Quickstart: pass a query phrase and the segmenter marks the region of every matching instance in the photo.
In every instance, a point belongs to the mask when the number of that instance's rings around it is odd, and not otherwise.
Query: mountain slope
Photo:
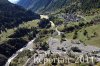
[[[20,5],[27,9],[30,9],[34,11],[38,11],[46,7],[46,5],[47,5],[53,0],[43,0],[45,1],[39,0],[20,0],[20,2],[18,2],[18,5]]]
[[[42,10],[42,11],[45,10],[46,11],[50,10],[51,11],[57,9],[55,8],[60,8],[67,3],[68,0],[22,0],[17,4],[20,5],[28,9],[30,9],[34,11],[39,12]]]
[[[18,5],[20,5],[27,9],[29,9],[36,12],[40,13],[43,12],[41,13],[48,12],[53,12],[59,9],[66,8],[69,10],[71,9],[72,10],[76,10],[80,9],[81,11],[81,9],[85,11],[88,10],[92,9],[93,8],[100,8],[100,0],[20,0],[18,3]]]
[[[9,3],[8,0],[0,0],[0,3]]]
[[[0,32],[7,30],[4,28],[8,28],[7,29],[15,27],[22,23],[22,22],[31,20],[40,18],[40,16],[39,15],[34,13],[30,11],[28,11],[24,9],[23,8],[18,6],[14,4],[12,4],[9,2],[5,0],[0,0]]]
[[[21,38],[11,38],[7,37],[7,35],[5,33],[9,32],[8,34],[13,33],[15,33],[10,31],[10,32],[8,30],[13,30],[13,31],[17,29],[14,29],[15,27],[18,28],[18,26],[24,22],[26,22],[30,21],[34,19],[38,19],[41,17],[39,15],[31,11],[28,11],[21,7],[16,5],[9,2],[7,1],[9,0],[0,0],[0,66],[4,66],[5,63],[9,57],[19,49],[22,48],[26,43],[27,45],[27,41]],[[2,41],[3,38],[5,41]],[[4,36],[1,35],[4,34]],[[6,36],[5,37],[5,38],[2,37]],[[28,30],[27,32],[29,32]]]

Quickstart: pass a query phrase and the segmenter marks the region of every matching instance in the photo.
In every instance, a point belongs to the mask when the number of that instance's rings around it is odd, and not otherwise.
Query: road
[[[20,49],[14,54],[9,58],[5,65],[5,66],[9,66],[12,60],[16,57],[17,57],[18,54],[25,50],[29,50],[32,51],[33,49],[32,50],[33,46],[32,46],[34,41],[35,41],[36,38],[35,38],[29,42],[28,43],[26,46]]]
[[[62,43],[59,43],[61,42],[57,39],[53,39],[52,37],[50,38],[48,44],[49,42],[49,47],[53,54],[54,53],[59,52],[60,53],[61,52],[62,54],[62,50],[58,50],[58,46],[59,48],[63,48],[67,51],[66,52],[70,49],[72,48],[70,47],[78,47],[81,51],[82,49],[82,53],[78,53],[81,54],[88,52],[92,52],[94,50],[95,51],[100,50],[100,48],[98,48],[91,46],[85,46],[82,44],[73,44],[70,42],[66,41]],[[14,58],[21,52],[24,50],[28,50],[33,51],[33,43],[36,38],[35,38],[29,42],[28,43],[26,46],[27,47],[24,47],[19,50],[14,54],[10,57],[5,65],[5,66],[9,66],[9,65]],[[41,54],[41,52],[45,53],[43,52],[45,51],[37,50],[38,54],[39,55],[35,57],[35,55],[34,55],[30,58],[28,59],[24,66],[35,66],[36,60],[34,63],[34,59],[39,59],[41,62],[45,56],[43,55],[45,54]],[[52,22],[54,21],[50,21],[51,25],[51,28],[54,29],[55,29],[55,31],[59,34],[57,35],[61,35],[61,32],[57,29],[58,28],[54,26],[56,25]],[[40,15],[42,20],[43,18],[48,19],[50,18],[46,15]],[[48,52],[47,50],[46,52]],[[91,50],[91,48],[92,48],[92,49]],[[73,51],[73,53],[74,53],[74,52]],[[75,52],[75,54],[76,54],[76,53]]]
[[[87,53],[91,53],[94,49],[94,51],[99,51],[100,49],[100,48],[99,48],[92,46],[87,45],[89,46],[85,46],[82,42],[81,44],[73,43],[72,43],[68,40],[61,43],[59,40],[60,39],[55,39],[51,37],[48,41],[50,51],[53,53],[59,53],[59,55],[62,56],[64,55],[60,54],[61,53],[65,52],[61,50],[59,50],[58,51],[58,47],[61,48],[59,49],[64,48],[67,53],[70,49],[71,50],[72,47],[77,47],[81,50],[83,51],[80,53],[76,52],[78,53],[74,52],[71,53],[78,55],[79,55]],[[39,59],[40,62],[42,61],[45,56],[43,55],[45,54],[41,54],[41,50],[37,50],[38,54],[39,55],[35,57],[35,55],[34,55],[30,58],[28,60],[25,64],[24,66],[36,66],[35,63],[37,63],[37,61],[34,62],[34,59]],[[50,21],[51,25],[51,28],[55,30],[58,34],[59,35],[61,35],[61,32],[57,29],[55,23],[54,25],[53,21]],[[46,18],[47,20],[49,17],[47,19],[47,15]],[[44,15],[43,18],[45,18]],[[48,51],[44,51],[47,52],[48,52]],[[44,52],[43,50],[42,52]],[[97,59],[99,59],[98,57]],[[92,48],[92,49],[91,50],[91,48]],[[49,53],[50,53],[51,52],[49,52]],[[38,62],[38,63],[39,63],[39,62]]]
[[[60,35],[61,35],[62,32],[59,31],[53,21],[50,21],[51,25],[51,29],[55,29],[55,30],[59,36]]]
[[[86,21],[88,20],[83,16],[79,15],[76,16],[79,17],[80,17]]]
[[[42,54],[41,54],[41,50],[37,50],[38,54],[38,56],[37,57],[33,57],[36,55],[34,55],[30,58],[28,59],[24,66],[35,66],[35,64],[37,61],[34,62],[34,59],[39,59],[40,63],[42,61],[45,56],[44,54]],[[57,35],[61,35],[61,32],[57,29],[56,25],[52,22],[54,21],[50,21],[51,25],[51,29],[56,29],[54,30],[59,34]],[[46,15],[45,17],[45,15],[41,15],[41,19],[46,18],[44,19],[48,19],[50,18]],[[45,53],[45,52],[49,54],[51,52],[47,51],[42,51],[44,53]],[[55,46],[54,45],[54,47],[55,47]],[[39,62],[38,61],[38,63],[39,63]],[[55,28],[55,27],[56,27],[56,28]]]
[[[48,19],[50,18],[46,15],[40,15],[41,19]]]
[[[28,43],[26,46],[20,49],[8,59],[5,65],[5,66],[9,66],[11,62],[14,58],[18,56],[18,54],[25,50],[28,50],[33,51],[33,42],[34,42],[36,38],[35,38],[29,42]],[[41,19],[46,18],[44,19],[48,19],[50,18],[46,15],[40,15]]]

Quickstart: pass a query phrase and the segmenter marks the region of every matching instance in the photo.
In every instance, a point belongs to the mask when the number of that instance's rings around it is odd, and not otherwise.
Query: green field
[[[100,47],[100,23],[96,24],[95,24],[88,26],[84,26],[81,28],[77,30],[74,30],[74,31],[66,33],[65,31],[65,34],[67,39],[71,39],[72,40],[75,33],[75,31],[77,31],[77,38],[76,39],[80,40],[84,43],[88,45],[93,45],[99,47]],[[79,23],[82,23],[87,24],[87,21],[89,23],[92,21],[90,20],[96,19],[97,16],[100,16],[100,15],[94,15],[92,16],[87,16],[83,17],[87,20],[86,21],[82,21],[82,20],[78,22],[69,22],[67,25],[67,27],[79,26]],[[66,24],[61,24],[63,25],[57,26],[57,27],[59,31],[65,30],[63,29],[65,28],[64,25]],[[87,31],[87,35],[84,35],[84,32]],[[93,34],[98,34],[96,36]]]
[[[31,27],[37,27],[38,25],[39,20],[32,20],[34,21],[24,22],[17,27],[16,28],[8,29],[7,28],[7,32],[2,32],[0,35],[0,43],[4,42],[12,38],[7,38],[11,35],[14,34],[15,31],[19,28],[24,28],[31,29]]]
[[[89,27],[83,28],[78,31],[78,35],[77,39],[78,39],[86,43],[86,44],[93,45],[99,47],[100,47],[100,24],[96,25],[94,25]],[[70,33],[68,33],[67,36],[67,38],[72,39],[74,34],[74,32]],[[90,38],[89,40],[86,35],[85,37],[83,33],[84,33],[84,30],[86,30],[88,33],[88,37]],[[93,37],[92,37],[94,33],[95,31],[97,34],[97,36]]]

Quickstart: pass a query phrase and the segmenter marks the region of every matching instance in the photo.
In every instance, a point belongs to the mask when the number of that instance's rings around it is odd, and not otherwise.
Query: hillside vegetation
[[[4,0],[5,1],[0,1],[0,59],[0,66],[4,65],[8,58],[19,49],[26,45],[27,43],[35,37],[38,36],[35,43],[36,43],[36,49],[45,50],[45,51],[48,50],[48,46],[47,42],[48,38],[52,37],[57,38],[58,38],[60,42],[65,41],[65,38],[69,40],[78,40],[86,45],[93,45],[99,47],[100,47],[100,0],[23,0],[19,1],[18,5],[20,5],[27,9],[24,9],[14,4],[9,3],[8,1]],[[15,65],[18,63],[21,63],[22,60],[22,63],[23,61],[22,66],[29,57],[30,55],[32,56],[29,51],[24,51],[11,63]],[[38,13],[45,14],[46,14],[51,18],[47,19],[40,19],[40,16],[37,14],[33,12],[32,11],[34,11]],[[54,22],[55,26],[56,26],[58,30],[57,30],[55,32],[55,27],[52,31],[50,21]],[[64,34],[62,34],[59,36],[57,35],[57,31],[59,30],[60,31]],[[63,47],[62,50],[64,51]],[[32,54],[34,54],[33,51]],[[24,54],[26,55],[21,55]],[[33,10],[31,11],[29,10]],[[29,52],[29,56],[28,54]],[[2,3],[3,2],[5,3]]]
[[[98,11],[100,11],[99,7],[100,9],[100,0],[42,0],[44,1],[40,0],[35,0],[37,1],[33,0],[28,1],[30,0],[22,0],[18,2],[18,5],[20,5],[27,9],[29,9],[38,13],[43,13],[47,14],[50,13],[54,13],[58,11],[59,13],[59,11],[68,12],[77,12],[75,11],[88,12],[89,14],[90,10],[94,9],[93,12],[94,14],[95,10],[94,12],[95,8],[97,12]]]
[[[38,19],[41,17],[37,14],[32,12],[33,11],[28,11],[23,8],[18,6],[14,4],[11,4],[11,3],[7,1],[7,3],[4,2],[0,2],[0,34],[2,31],[6,31],[7,29],[16,27],[20,24],[24,22],[30,21],[34,19]],[[1,0],[1,1],[2,1],[3,0]]]
[[[25,9],[17,5],[13,4],[9,2],[7,1],[9,0],[0,0],[0,66],[3,66],[9,57],[19,49],[23,47],[25,45],[26,45],[29,40],[28,37],[26,39],[24,38],[28,32],[30,32],[28,33],[32,32],[33,29],[34,31],[33,27],[33,25],[35,29],[35,26],[33,24],[33,22],[38,22],[38,20],[34,21],[31,20],[38,19],[41,17],[39,15],[31,11]],[[21,30],[22,31],[26,33],[26,34],[22,34]],[[35,25],[38,23],[34,23]],[[31,21],[32,22],[30,22],[27,21]],[[28,23],[27,23],[25,22],[29,22]],[[18,33],[17,35],[15,34]],[[17,36],[19,37],[14,37]],[[31,27],[28,27],[29,26]]]

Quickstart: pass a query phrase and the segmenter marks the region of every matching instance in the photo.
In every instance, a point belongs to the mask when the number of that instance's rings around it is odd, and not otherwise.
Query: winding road
[[[89,52],[94,50],[94,51],[100,50],[100,48],[97,48],[92,46],[84,46],[84,44],[77,44],[76,43],[74,44],[68,41],[66,38],[67,41],[64,42],[62,43],[60,43],[60,41],[58,39],[52,39],[52,37],[49,39],[49,48],[50,48],[50,50],[53,53],[59,52],[59,53],[63,51],[57,50],[58,47],[62,48],[63,47],[67,51],[72,48],[71,47],[77,47],[80,48],[83,52],[78,54],[82,54],[86,52]],[[43,54],[41,54],[41,50],[37,50],[38,53],[38,56],[34,58],[34,55],[32,57],[28,59],[28,61],[25,64],[24,66],[36,66],[34,62],[34,59],[40,59],[40,63],[43,60],[43,58],[46,57]],[[50,21],[51,24],[51,28],[54,30],[58,33],[58,35],[61,35],[62,32],[59,31],[54,23],[53,23],[53,21]],[[84,20],[87,20],[84,17],[80,16],[81,18],[84,18]],[[45,18],[44,16],[42,18]],[[98,58],[99,61],[100,59]],[[46,17],[47,18],[47,16]],[[66,48],[66,47],[68,47]],[[93,48],[91,49],[91,48]],[[76,54],[76,52],[75,53]],[[48,17],[49,18],[49,17]],[[39,52],[40,52],[40,53]],[[73,53],[74,54],[74,53]],[[41,55],[40,55],[41,54]]]
[[[5,65],[5,66],[9,66],[12,60],[16,57],[17,57],[17,55],[21,52],[25,50],[29,50],[32,51],[33,49],[32,50],[33,45],[32,47],[34,41],[35,41],[36,38],[35,38],[29,42],[27,43],[29,44],[25,45],[27,46],[20,49],[14,54],[9,58]]]
[[[44,55],[43,53],[42,55],[40,50],[37,50],[38,54],[41,54],[36,57],[35,58],[35,54],[30,58],[29,58],[23,66],[35,66],[35,63],[37,63],[37,61],[34,62],[34,59],[39,59],[40,63],[42,61],[45,56]],[[59,34],[57,35],[61,35],[61,32],[57,29],[56,25],[52,22],[54,21],[50,21],[51,25],[51,29],[56,29],[54,30]],[[44,19],[48,19],[50,18],[46,15],[47,16],[43,15],[40,15],[42,16],[41,19],[46,18]],[[44,52],[49,53],[49,51],[41,51]],[[55,27],[56,27],[56,28],[55,28]]]
[[[18,56],[18,54],[25,50],[28,50],[33,51],[33,42],[34,42],[36,38],[35,38],[29,42],[28,43],[26,46],[20,49],[9,58],[6,63],[5,66],[9,66],[13,59]],[[50,18],[46,15],[40,15],[41,19],[46,18],[44,19],[48,19]],[[56,26],[55,25],[52,21],[52,26]]]
[[[10,64],[13,60],[14,59],[16,58],[14,57],[17,57],[19,53],[20,53],[25,50],[28,50],[33,51],[33,42],[34,42],[36,38],[35,38],[29,42],[28,43],[26,46],[20,49],[8,59],[5,65],[5,66],[9,66]],[[55,31],[59,34],[57,35],[61,35],[61,33],[57,28],[57,27],[55,28],[55,25],[52,20],[51,22],[50,20],[51,26],[52,29],[56,28],[54,29],[56,30]],[[48,19],[50,18],[46,15],[40,15],[41,19],[46,18],[44,19]],[[29,59],[28,60],[25,64],[26,65],[31,58]],[[42,57],[42,59],[43,59],[43,58]]]
[[[51,28],[54,29],[55,29],[55,30],[59,36],[60,34],[61,36],[61,33],[57,28],[53,21],[50,21],[51,25]],[[46,15],[40,15],[41,19],[48,19],[50,18]]]
[[[53,22],[54,21],[50,21],[51,25],[51,28],[54,29],[55,29],[55,30],[59,36],[60,35],[61,35],[62,32],[59,31],[56,26]]]
[[[88,20],[83,16],[79,15],[76,16],[79,17],[80,17],[86,21]]]

